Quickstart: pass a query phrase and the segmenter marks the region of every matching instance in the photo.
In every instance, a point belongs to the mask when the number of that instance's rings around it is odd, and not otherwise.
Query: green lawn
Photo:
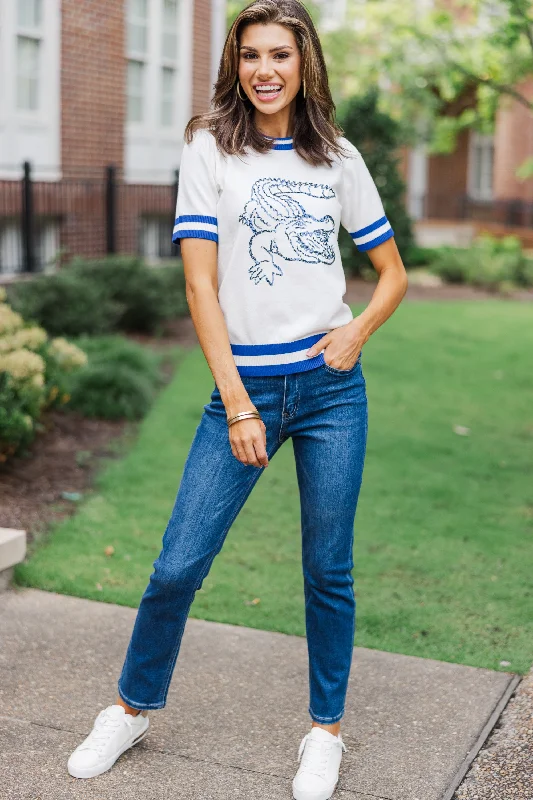
[[[367,458],[355,530],[354,573],[357,602],[357,645],[525,674],[533,660],[533,305],[496,301],[465,303],[404,303],[364,347],[363,364],[369,399],[369,436]],[[187,354],[141,427],[139,437],[121,460],[108,463],[76,515],[60,524],[37,546],[30,560],[16,569],[17,583],[136,607],[148,580],[174,500],[188,448],[214,382],[199,346]],[[305,635],[300,550],[299,505],[292,447],[289,440],[274,457],[237,519],[192,606],[191,616],[301,635]],[[458,435],[453,426],[471,429],[469,435]],[[108,544],[116,548],[113,557],[103,553]]]

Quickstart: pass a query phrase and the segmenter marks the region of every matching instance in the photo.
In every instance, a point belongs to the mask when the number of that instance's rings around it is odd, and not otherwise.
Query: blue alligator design
[[[334,220],[330,214],[318,219],[307,213],[304,207],[294,195],[306,195],[311,197],[328,199],[335,197],[335,193],[329,185],[274,178],[263,178],[255,181],[252,187],[251,196],[239,218],[240,222],[249,226],[253,233],[250,239],[249,250],[253,263],[248,269],[250,279],[257,285],[263,280],[273,286],[275,276],[282,276],[284,262],[293,261],[330,264],[335,261],[335,252],[329,238],[335,227]]]

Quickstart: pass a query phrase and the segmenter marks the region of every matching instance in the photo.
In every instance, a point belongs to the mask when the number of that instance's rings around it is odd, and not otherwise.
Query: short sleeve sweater
[[[217,242],[218,297],[228,331],[231,348],[238,372],[242,375],[281,375],[316,368],[324,363],[323,352],[309,359],[305,354],[307,349],[332,329],[346,324],[354,318],[350,308],[343,300],[346,284],[338,244],[339,224],[349,232],[358,250],[367,251],[393,236],[394,232],[386,216],[377,188],[359,151],[343,136],[339,140],[350,156],[333,156],[333,165],[312,166],[298,155],[290,138],[276,138],[269,153],[257,153],[249,148],[244,156],[225,155],[218,150],[213,134],[208,129],[199,129],[182,151],[173,242],[186,237],[204,238]]]

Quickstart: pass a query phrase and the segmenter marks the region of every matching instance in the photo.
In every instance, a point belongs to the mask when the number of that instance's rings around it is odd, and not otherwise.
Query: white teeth
[[[258,87],[256,86],[255,88],[257,92],[275,92],[280,91],[282,87],[280,86],[272,86]]]

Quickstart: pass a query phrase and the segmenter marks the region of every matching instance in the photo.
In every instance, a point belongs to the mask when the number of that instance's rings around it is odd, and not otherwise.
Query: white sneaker
[[[342,752],[347,750],[340,733],[337,737],[319,726],[313,726],[310,732],[304,736],[299,747],[298,760],[302,759],[300,765],[292,783],[293,796],[294,800],[330,800],[339,779],[339,768],[342,756]]]
[[[122,753],[140,741],[147,733],[149,726],[148,716],[144,716],[141,711],[135,716],[127,713],[121,705],[116,704],[109,706],[101,711],[96,718],[92,731],[86,738],[73,752],[69,758],[67,765],[68,772],[75,778],[90,778],[101,774],[109,769]]]

